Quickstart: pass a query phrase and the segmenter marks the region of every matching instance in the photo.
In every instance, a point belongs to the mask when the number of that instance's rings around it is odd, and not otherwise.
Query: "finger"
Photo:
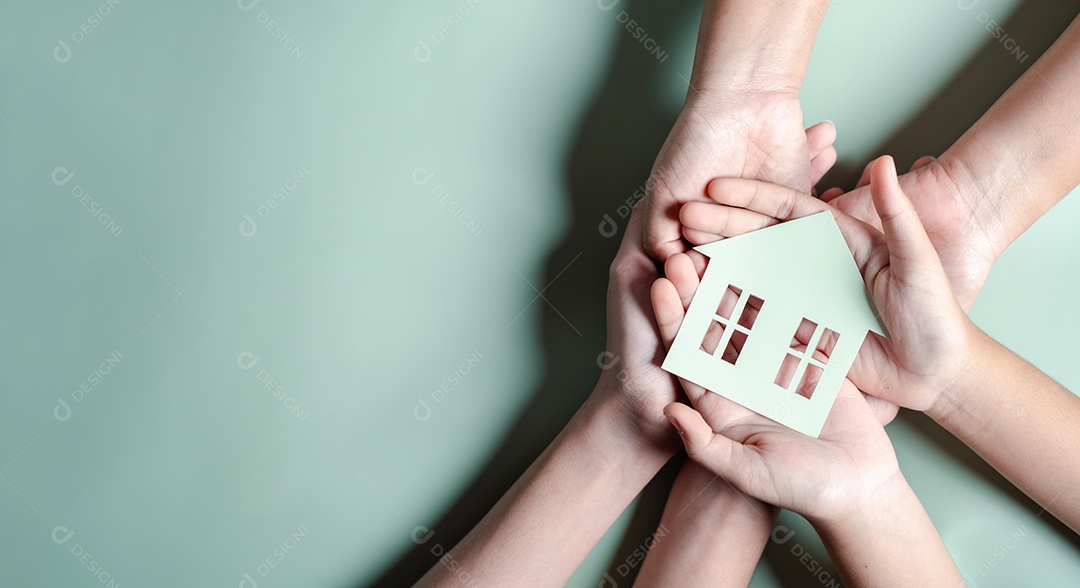
[[[897,404],[863,393],[863,395],[869,407],[877,418],[879,423],[883,426],[889,424],[897,415],[900,407]]]
[[[866,165],[859,179],[856,184],[855,189],[861,188],[861,187],[869,185],[871,176],[871,170],[874,162],[872,161]]]
[[[631,249],[642,250],[642,237],[644,228],[645,214],[643,205],[639,203],[633,207],[622,240],[620,247],[620,251],[624,249]]]
[[[721,240],[725,236],[713,233],[694,229],[683,226],[682,229],[682,233],[685,239],[695,246],[699,246]]]
[[[930,164],[937,160],[932,156],[923,156],[916,160],[911,166],[910,171],[914,171],[925,166]]]
[[[736,178],[718,178],[711,181],[707,188],[707,193],[711,199],[723,205],[746,209],[782,221],[798,218],[831,209],[828,205],[802,192],[785,187],[761,181]]]
[[[699,276],[690,257],[685,254],[675,254],[668,258],[664,266],[664,273],[674,286],[680,298],[683,310],[687,309],[695,293],[699,283]]]
[[[778,222],[775,218],[746,209],[727,206],[709,202],[691,202],[682,206],[680,213],[680,222],[684,225],[684,235],[687,229],[726,237],[739,235],[770,226]]]
[[[911,276],[921,265],[924,270],[927,263],[934,262],[940,266],[940,262],[913,205],[899,185],[894,162],[890,156],[884,156],[874,161],[871,176],[871,195],[880,220],[889,252],[890,268],[897,277]]]
[[[748,462],[751,458],[744,446],[722,435],[716,434],[700,414],[692,407],[679,403],[673,403],[664,408],[664,413],[679,433],[689,457],[707,469],[729,481],[738,488],[744,485],[742,477],[746,474]]]
[[[678,223],[678,202],[665,202],[655,194],[654,189],[656,183],[651,177],[647,183],[648,190],[641,206],[644,219],[643,224],[643,230],[638,233],[638,240],[642,243],[644,251],[654,259],[663,261],[675,253],[684,252],[688,249],[682,240],[681,229]],[[606,225],[606,219],[600,224],[602,235],[605,230],[611,230]]]
[[[833,145],[836,139],[837,135],[835,124],[831,121],[825,120],[806,129],[805,131],[808,149],[811,159],[816,158]]]
[[[659,278],[653,282],[651,290],[651,299],[654,313],[664,346],[669,349],[681,325],[684,315],[684,309],[678,292],[674,284],[668,278]]]
[[[834,147],[829,146],[819,154],[813,157],[810,162],[811,174],[811,185],[816,185],[826,173],[830,170],[837,160],[837,153]]]
[[[834,199],[844,194],[843,189],[838,187],[832,187],[827,190],[820,195],[820,200],[821,200],[827,203],[831,202]]]
[[[708,258],[699,252],[692,250],[686,253],[687,255],[692,261],[699,279],[701,279],[708,264]]]

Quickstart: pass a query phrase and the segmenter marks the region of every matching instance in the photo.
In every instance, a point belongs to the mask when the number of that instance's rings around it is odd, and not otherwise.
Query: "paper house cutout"
[[[696,248],[711,260],[662,367],[672,373],[730,399],[743,406],[809,436],[818,436],[842,384],[869,330],[887,336],[846,243],[830,212],[823,212]],[[805,353],[792,347],[798,329],[810,335]],[[828,358],[814,359],[814,349],[820,349]],[[753,321],[747,308],[760,308]]]

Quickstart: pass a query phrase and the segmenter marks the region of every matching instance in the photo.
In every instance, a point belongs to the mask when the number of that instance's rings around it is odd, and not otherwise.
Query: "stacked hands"
[[[890,156],[869,163],[853,191],[832,188],[818,195],[813,188],[836,160],[836,128],[828,121],[804,130],[798,92],[826,1],[707,0],[688,98],[653,168],[644,201],[633,210],[611,270],[607,302],[607,352],[612,358],[591,395],[563,430],[478,525],[432,567],[422,585],[563,585],[615,520],[665,463],[685,449],[687,456],[673,486],[648,556],[627,558],[618,570],[641,569],[636,580],[642,585],[747,585],[781,508],[801,513],[818,531],[845,585],[960,586],[964,580],[901,470],[884,426],[903,408],[921,411],[970,447],[1042,507],[1074,530],[1080,529],[1080,399],[980,331],[966,316],[996,257],[1080,180],[1080,119],[1068,97],[1080,93],[1080,24],[1076,23],[945,153],[919,160],[900,177]],[[706,259],[691,247],[825,211],[834,216],[892,339],[868,333],[818,438],[804,436],[659,368],[705,271]],[[621,585],[622,579],[608,574],[601,586]],[[810,334],[796,334],[804,349]]]
[[[862,221],[807,193],[758,180],[719,178],[708,183],[709,202],[695,201],[682,204],[679,215],[685,237],[696,245],[824,211],[833,213],[893,340],[869,332],[818,440],[806,437],[685,380],[679,380],[692,406],[673,401],[662,410],[680,434],[690,457],[746,494],[819,520],[865,515],[864,510],[881,508],[878,498],[904,483],[883,425],[895,416],[898,406],[936,413],[954,381],[972,365],[977,349],[976,329],[961,308],[949,279],[911,201],[900,186],[892,159],[886,155],[867,166],[866,178],[876,218]],[[677,333],[707,263],[701,253],[673,253],[664,261],[664,278],[657,278],[651,289],[652,304],[662,343],[668,348]],[[830,146],[816,150],[811,142],[811,170],[815,159],[836,157]],[[799,333],[796,348],[803,351],[811,333]],[[817,126],[807,131],[808,139],[816,134]]]

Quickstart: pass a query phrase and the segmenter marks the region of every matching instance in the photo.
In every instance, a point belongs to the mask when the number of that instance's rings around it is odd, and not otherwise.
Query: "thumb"
[[[664,413],[672,424],[679,432],[688,455],[693,461],[734,484],[738,473],[745,471],[746,451],[742,445],[722,435],[716,434],[695,409],[682,403],[671,403],[664,409]]]
[[[889,156],[883,156],[872,163],[870,175],[870,186],[873,202],[880,219],[890,257],[890,266],[897,272],[904,276],[908,276],[914,268],[931,260],[937,262],[936,252],[910,200],[899,185],[894,160]]]

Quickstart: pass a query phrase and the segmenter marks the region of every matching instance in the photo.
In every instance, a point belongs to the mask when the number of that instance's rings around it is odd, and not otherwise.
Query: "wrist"
[[[988,362],[987,356],[992,348],[993,340],[968,319],[965,325],[965,347],[954,367],[952,374],[942,381],[936,399],[924,413],[933,420],[947,429],[952,430],[952,424],[959,416],[960,410],[964,405],[973,387],[972,378],[987,372]]]
[[[692,91],[734,90],[767,93],[798,94],[817,32],[828,6],[828,0],[762,0],[750,3],[711,1],[706,3],[699,32],[692,75]]]
[[[1016,176],[1008,167],[1008,162],[1013,160],[1011,155],[994,158],[986,158],[985,147],[960,140],[952,146],[935,161],[939,186],[938,194],[951,194],[961,205],[955,208],[955,222],[975,229],[978,234],[969,234],[966,245],[976,255],[981,255],[986,258],[987,269],[1016,236],[1010,236],[1009,227],[1005,226],[1006,215],[1001,215],[1001,194],[1009,194],[1015,197],[1020,186],[1011,185],[1001,178]]]
[[[626,463],[633,467],[640,466],[646,469],[659,468],[681,450],[682,446],[676,434],[662,413],[662,406],[654,406],[637,398],[618,383],[602,378],[574,418],[578,427],[587,430],[613,459],[620,463]]]
[[[883,525],[894,524],[903,510],[903,505],[913,496],[913,492],[898,468],[893,476],[867,494],[863,500],[853,501],[850,507],[825,516],[806,517],[820,534],[834,536],[841,535],[850,536],[874,532],[881,529]]]

